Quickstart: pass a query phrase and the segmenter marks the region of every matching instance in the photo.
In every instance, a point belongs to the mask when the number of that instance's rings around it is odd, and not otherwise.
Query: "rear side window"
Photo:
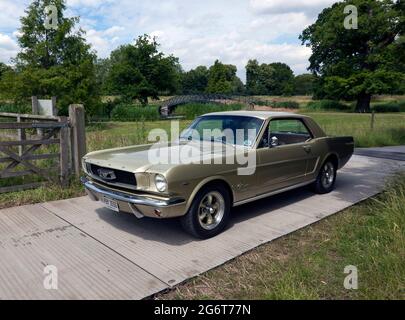
[[[295,119],[278,119],[276,120],[272,120],[270,123],[270,128],[272,133],[284,133],[299,134],[310,135],[308,130],[301,120]]]
[[[269,126],[264,134],[261,142],[258,148],[268,147],[270,146],[270,142],[273,141],[273,146],[286,145],[298,143],[303,143],[307,141],[312,138],[312,135],[308,129],[303,122],[299,119],[275,119],[271,120]]]
[[[276,119],[270,121],[270,127],[269,125],[270,133],[270,139],[274,137],[277,138],[278,145],[285,145],[299,143],[303,143],[312,138],[311,134],[303,122],[299,119]]]

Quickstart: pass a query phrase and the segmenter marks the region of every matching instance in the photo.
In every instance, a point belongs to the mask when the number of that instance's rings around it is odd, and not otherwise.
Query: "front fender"
[[[194,188],[187,201],[186,206],[186,212],[188,211],[197,194],[204,186],[213,181],[221,181],[226,184],[229,188],[231,192],[231,195],[232,199],[235,199],[235,195],[230,183],[229,182],[225,177],[218,175],[216,176],[211,176],[204,179],[199,182]]]

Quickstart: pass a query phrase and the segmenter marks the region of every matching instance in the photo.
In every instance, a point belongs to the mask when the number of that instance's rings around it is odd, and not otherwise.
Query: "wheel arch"
[[[217,185],[219,184],[225,187],[227,190],[231,199],[231,206],[233,206],[233,204],[235,196],[232,188],[228,181],[223,177],[219,176],[213,176],[215,177],[210,177],[203,180],[195,187],[190,196],[187,202],[186,207],[186,212],[188,211],[196,196],[202,189],[203,188],[210,185]]]
[[[335,165],[336,171],[339,169],[339,158],[337,154],[333,152],[329,152],[322,160],[321,162],[320,160],[318,166],[317,164],[316,176],[318,176],[323,166],[326,162],[327,160],[331,159],[334,165]]]
[[[340,169],[339,168],[339,158],[337,154],[333,152],[327,154],[322,163],[322,166],[326,161],[331,160],[334,165],[336,170]]]

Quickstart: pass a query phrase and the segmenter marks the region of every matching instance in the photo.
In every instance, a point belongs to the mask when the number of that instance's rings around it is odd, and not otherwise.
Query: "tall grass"
[[[379,103],[372,106],[372,110],[373,110],[378,113],[384,113],[401,112],[405,112],[405,101],[390,101],[392,102],[384,103]]]
[[[305,113],[312,117],[324,130],[328,135],[335,136],[342,136],[349,135],[354,137],[356,147],[371,147],[397,145],[405,144],[405,113],[393,114],[376,114],[375,117],[374,129],[371,129],[371,114],[343,113]]]
[[[387,191],[381,195],[287,236],[281,238],[252,251],[179,287],[171,293],[160,296],[161,299],[365,299],[405,299],[405,205],[405,174],[394,177]],[[343,271],[347,265],[356,266],[358,271],[358,290],[348,290],[344,288],[344,280],[347,275]]]
[[[208,103],[204,104],[200,103],[186,103],[188,104],[181,105],[176,108],[174,114],[177,115],[181,115],[185,117],[185,119],[192,120],[199,116],[207,113],[225,111],[236,111],[245,108],[245,105],[241,104],[224,104]]]
[[[152,143],[153,141],[148,140],[148,135],[152,129],[162,129],[167,133],[169,140],[171,137],[172,121],[155,121],[153,122],[128,122],[124,123],[120,122],[112,122],[102,125],[101,129],[88,131],[87,136],[87,145],[88,151],[92,151],[124,146]],[[184,129],[189,125],[191,121],[182,120],[178,122],[180,131]],[[176,127],[176,122],[172,124]]]
[[[20,103],[18,104],[10,103],[0,102],[0,112],[15,113],[19,113],[28,114],[32,112],[31,107],[29,104]]]
[[[339,101],[329,100],[321,100],[317,101],[312,101],[307,104],[306,107],[308,110],[317,111],[349,111],[353,108],[351,106],[346,104]]]
[[[144,106],[128,104],[118,104],[111,112],[111,119],[114,121],[125,121],[129,122],[136,121],[156,121],[160,119],[160,115],[158,111],[158,106]]]

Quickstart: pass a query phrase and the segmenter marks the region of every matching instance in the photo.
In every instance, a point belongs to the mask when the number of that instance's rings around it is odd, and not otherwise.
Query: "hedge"
[[[349,111],[352,109],[351,106],[342,103],[338,101],[332,100],[321,100],[317,101],[312,101],[307,104],[307,108],[309,109],[318,111],[319,110],[331,111],[335,110],[342,111]]]
[[[372,110],[378,113],[390,113],[401,112],[405,112],[405,101],[400,101],[402,102],[393,102],[377,104],[372,107]]]

